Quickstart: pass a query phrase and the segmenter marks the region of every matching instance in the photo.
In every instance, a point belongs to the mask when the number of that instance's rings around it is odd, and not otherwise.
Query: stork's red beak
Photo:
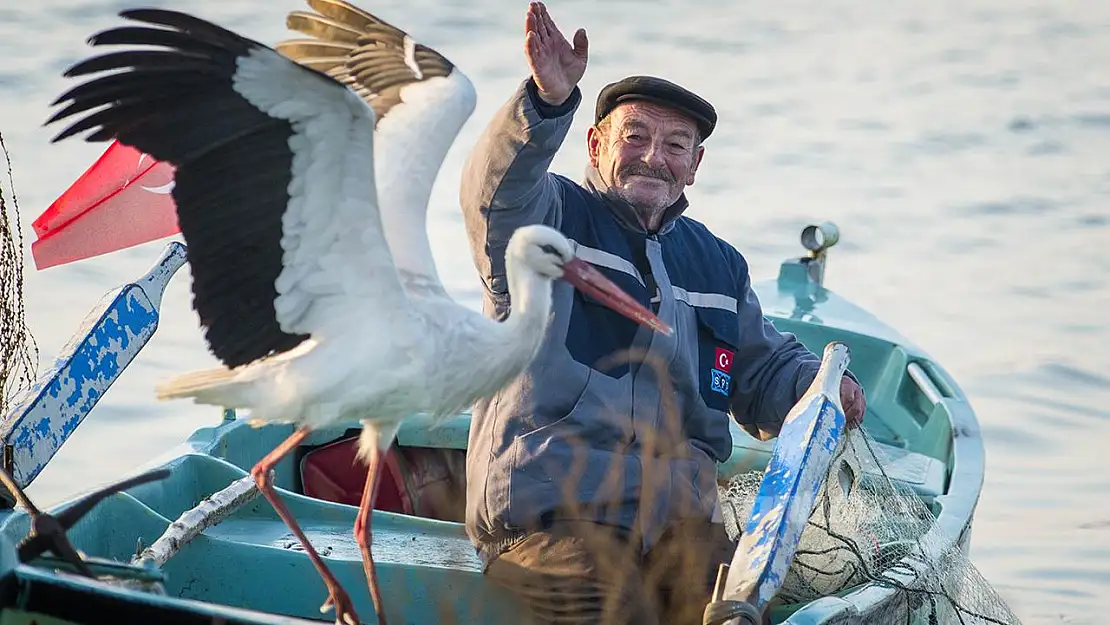
[[[590,264],[576,257],[564,264],[564,278],[578,289],[600,301],[615,311],[643,325],[666,335],[671,335],[674,330],[629,295]]]

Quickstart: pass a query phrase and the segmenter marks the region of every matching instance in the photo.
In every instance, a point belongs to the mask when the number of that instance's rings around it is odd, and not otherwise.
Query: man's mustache
[[[659,179],[673,185],[676,181],[670,171],[665,168],[652,168],[642,162],[634,162],[627,165],[620,170],[621,177],[633,175],[639,175]]]

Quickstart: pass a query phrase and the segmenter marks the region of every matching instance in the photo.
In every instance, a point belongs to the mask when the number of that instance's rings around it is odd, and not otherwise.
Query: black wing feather
[[[274,304],[277,294],[274,284],[282,269],[282,216],[289,200],[292,154],[288,141],[294,131],[289,121],[272,117],[254,107],[233,88],[238,58],[271,48],[191,15],[162,9],[138,9],[120,12],[125,19],[168,27],[126,26],[103,31],[88,39],[91,45],[125,44],[159,46],[161,50],[130,50],[93,57],[70,67],[65,76],[83,76],[113,70],[126,71],[94,77],[67,91],[54,104],[71,103],[48,120],[47,124],[66,119],[70,124],[55,137],[54,142],[90,129],[86,142],[117,140],[176,167],[173,194],[181,232],[187,243],[192,275],[193,302],[210,349],[227,366],[234,367],[294,348],[309,336],[283,332],[276,319]],[[303,67],[336,85],[341,84],[322,73]]]

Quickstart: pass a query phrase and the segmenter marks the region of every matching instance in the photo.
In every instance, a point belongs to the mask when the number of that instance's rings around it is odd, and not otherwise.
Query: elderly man
[[[593,263],[677,330],[668,337],[637,327],[563,283],[554,285],[554,313],[546,340],[529,370],[496,396],[474,406],[467,456],[466,526],[491,579],[515,591],[542,623],[699,623],[718,563],[729,560],[734,547],[725,534],[718,501],[716,464],[731,454],[729,414],[754,437],[775,437],[787,412],[811,383],[821,360],[791,335],[779,332],[763,318],[742,254],[687,215],[684,188],[692,183],[718,116],[708,102],[672,82],[652,77],[630,77],[606,86],[599,95],[586,141],[590,164],[582,185],[548,170],[582,99],[578,86],[587,62],[587,37],[581,28],[568,43],[541,3],[532,3],[527,12],[525,50],[532,74],[492,119],[468,160],[462,180],[461,200],[474,260],[485,285],[485,312],[503,318],[510,310],[503,254],[511,232],[523,224],[545,223],[561,230],[576,243],[577,255]],[[848,418],[856,426],[864,413],[864,396],[850,375],[840,389]]]

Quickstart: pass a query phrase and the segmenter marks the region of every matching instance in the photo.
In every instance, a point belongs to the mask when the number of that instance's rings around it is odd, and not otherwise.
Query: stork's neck
[[[535,272],[523,266],[519,259],[511,257],[506,259],[506,274],[511,305],[511,312],[502,325],[509,348],[522,359],[531,360],[535,355],[543,341],[549,320],[552,306],[552,281],[543,278]]]
[[[449,342],[438,347],[443,350],[443,357],[436,360],[436,379],[440,390],[435,403],[446,414],[451,410],[447,407],[457,405],[460,410],[472,404],[476,398],[492,396],[500,392],[525,370],[536,356],[545,338],[552,302],[552,284],[520,264],[520,259],[510,252],[506,259],[506,269],[512,308],[507,318],[500,322],[460,306],[454,315],[443,316],[442,302],[419,298],[414,301],[428,307],[428,314],[434,323],[458,323],[442,328],[441,332]]]

